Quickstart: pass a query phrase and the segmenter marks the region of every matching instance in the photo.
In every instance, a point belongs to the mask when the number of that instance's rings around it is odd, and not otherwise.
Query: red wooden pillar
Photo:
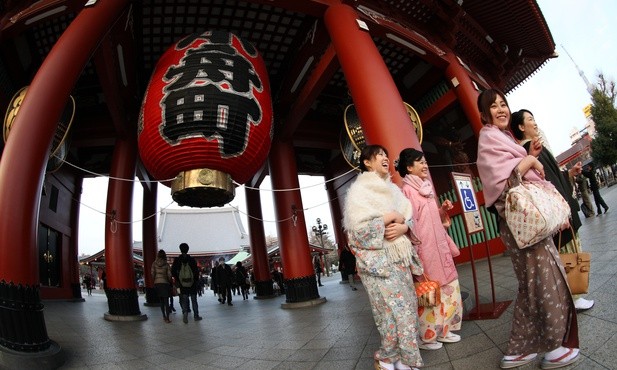
[[[94,6],[83,8],[53,47],[33,79],[13,125],[0,162],[0,303],[0,347],[4,366],[19,368],[31,367],[46,368],[58,368],[64,361],[60,347],[48,338],[39,294],[36,235],[42,181],[50,147],[57,125],[71,90],[98,44],[125,7],[129,0],[99,2]],[[13,351],[4,353],[6,348]]]
[[[455,54],[449,51],[446,56],[450,63],[446,69],[445,74],[454,88],[456,94],[459,102],[477,138],[479,136],[479,132],[483,125],[482,124],[477,106],[477,99],[479,95],[479,92],[477,87],[469,75],[469,73],[461,63]]]
[[[157,209],[157,196],[158,182],[152,182],[143,185],[142,232],[144,268],[144,278],[146,297],[145,306],[152,306],[159,305],[160,301],[155,289],[154,288],[154,281],[151,274],[151,264],[155,261],[158,250],[156,217]]]
[[[319,303],[326,300],[319,300],[315,273],[312,265],[300,190],[276,191],[287,189],[299,189],[299,183],[294,151],[291,143],[274,140],[270,151],[269,158],[270,173],[274,195],[275,213],[277,221],[277,231],[285,281],[286,302],[290,304],[305,302],[314,302]]]
[[[113,155],[107,197],[105,231],[105,256],[107,279],[105,290],[108,301],[109,310],[105,315],[105,320],[114,321],[141,320],[146,319],[146,315],[141,315],[139,308],[133,257],[132,242],[132,206],[133,182],[128,180],[133,180],[135,176],[137,153],[136,139],[119,138],[116,142]]]
[[[260,196],[259,191],[255,189],[250,189],[245,187],[245,194],[248,213],[250,217],[248,219],[248,224],[251,243],[251,255],[253,262],[253,272],[255,280],[255,287],[256,299],[274,297],[273,284],[272,278],[269,267],[267,249],[265,241],[265,236]]]
[[[325,13],[324,20],[351,93],[352,98],[358,114],[367,144],[379,144],[387,148],[391,162],[396,158],[402,149],[410,147],[422,150],[401,97],[390,73],[371,37],[370,32],[363,29],[357,23],[358,15],[352,7],[342,4],[336,4],[328,8]],[[394,175],[395,181],[400,182],[400,178],[391,164],[390,170]]]

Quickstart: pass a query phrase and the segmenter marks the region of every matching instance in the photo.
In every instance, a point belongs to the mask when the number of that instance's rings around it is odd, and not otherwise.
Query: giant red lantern
[[[222,206],[232,200],[235,196],[233,181],[244,183],[254,175],[266,159],[271,145],[272,131],[272,107],[268,77],[263,60],[253,45],[231,33],[220,31],[209,31],[201,34],[193,34],[177,42],[162,55],[153,73],[145,95],[140,114],[138,144],[142,161],[153,177],[171,186],[172,197],[178,204],[196,207]]]

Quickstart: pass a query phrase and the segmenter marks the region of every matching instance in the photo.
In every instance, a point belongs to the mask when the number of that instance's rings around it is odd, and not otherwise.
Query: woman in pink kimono
[[[407,235],[412,225],[412,210],[410,204],[396,185],[390,181],[389,160],[385,148],[378,145],[369,145],[362,150],[359,164],[361,172],[348,190],[345,199],[343,224],[349,239],[349,245],[356,258],[356,266],[370,301],[374,320],[381,337],[381,345],[374,355],[376,370],[408,370],[412,367],[423,365],[418,346],[417,301],[413,286],[412,273],[421,274],[422,270],[416,253]]]
[[[403,179],[402,191],[410,201],[413,207],[414,231],[421,244],[415,246],[423,266],[424,273],[430,280],[439,282],[441,286],[441,303],[434,307],[419,307],[418,311],[421,343],[419,345],[420,349],[433,350],[441,348],[444,343],[455,343],[461,340],[460,336],[451,332],[460,330],[462,320],[463,308],[457,271],[453,258],[461,254],[457,246],[447,233],[442,221],[446,216],[446,211],[452,208],[452,203],[447,199],[439,208],[436,201],[432,184],[429,179],[428,165],[422,152],[408,147],[400,153],[397,170]],[[415,277],[422,282],[424,277]]]
[[[510,338],[503,358],[500,363],[501,368],[511,368],[521,366],[535,360],[538,352],[545,352],[541,365],[544,370],[567,366],[579,358],[577,320],[573,300],[568,287],[565,272],[552,238],[548,237],[530,247],[519,249],[504,218],[505,201],[508,190],[517,183],[520,175],[525,181],[544,182],[546,186],[553,186],[544,179],[544,167],[535,156],[527,154],[526,150],[517,142],[508,130],[510,123],[510,110],[504,94],[500,90],[490,89],[481,93],[477,100],[481,119],[484,126],[480,131],[478,142],[478,157],[477,162],[478,172],[483,184],[483,190],[486,206],[493,207],[499,215],[499,229],[501,238],[510,254],[519,287],[514,308]]]

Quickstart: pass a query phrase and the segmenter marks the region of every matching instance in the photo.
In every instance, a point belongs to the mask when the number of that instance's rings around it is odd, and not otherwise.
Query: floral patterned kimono
[[[399,188],[389,180],[384,180],[371,171],[360,174],[348,191],[344,210],[344,225],[349,237],[350,248],[356,257],[358,273],[367,291],[375,322],[381,336],[381,346],[374,356],[375,359],[393,363],[400,360],[408,366],[415,367],[423,365],[418,346],[417,300],[413,283],[412,274],[422,274],[422,268],[409,239],[404,235],[391,242],[384,239],[385,226],[382,218],[386,212],[397,211],[404,215],[407,219],[411,221],[411,209],[409,201],[403,196]]]
[[[403,180],[402,192],[410,201],[414,209],[413,216],[415,225],[414,232],[421,242],[416,248],[424,269],[424,273],[429,279],[440,282],[441,303],[434,307],[418,307],[420,333],[422,341],[429,343],[435,343],[438,337],[446,337],[450,331],[456,331],[461,329],[463,312],[463,307],[457,270],[453,258],[460,255],[460,251],[443,226],[431,183],[427,180],[423,180],[419,177],[408,173]]]
[[[478,153],[478,171],[484,186],[484,193],[487,206],[494,205],[500,215],[499,226],[501,238],[510,253],[512,264],[519,284],[509,341],[505,355],[516,355],[550,351],[562,346],[570,348],[579,348],[577,319],[572,297],[569,290],[564,269],[551,236],[527,248],[519,249],[509,228],[505,221],[504,213],[506,193],[519,176],[517,165],[527,154],[524,148],[517,143],[509,132],[499,130],[496,126],[486,125],[480,130]],[[544,181],[530,170],[522,177],[528,181]]]

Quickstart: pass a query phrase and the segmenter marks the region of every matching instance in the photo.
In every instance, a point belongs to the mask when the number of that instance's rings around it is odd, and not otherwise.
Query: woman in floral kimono
[[[412,278],[412,274],[422,274],[422,269],[408,235],[410,229],[412,212],[411,206],[400,190],[390,179],[389,162],[386,149],[378,145],[369,145],[363,149],[360,158],[360,173],[347,192],[344,209],[344,226],[348,234],[350,247],[356,258],[357,269],[369,297],[375,322],[381,337],[381,345],[374,355],[376,370],[410,369],[423,364],[418,347],[417,302]]]
[[[505,220],[504,215],[506,192],[517,183],[520,175],[525,181],[544,182],[546,186],[553,186],[544,179],[544,167],[536,157],[528,154],[517,142],[508,130],[510,122],[510,110],[504,94],[492,88],[481,93],[478,99],[478,108],[484,126],[479,133],[477,167],[483,186],[484,196],[487,208],[493,205],[499,215],[499,229],[501,238],[509,252],[513,266],[519,285],[513,316],[509,342],[500,366],[506,368],[518,367],[533,361],[539,352],[546,352],[541,364],[542,369],[560,368],[575,362],[579,356],[579,348],[577,322],[573,300],[568,287],[565,272],[551,236],[527,248],[519,249]]]
[[[397,170],[403,179],[402,190],[413,206],[414,231],[420,242],[416,247],[426,276],[431,280],[439,282],[441,295],[440,304],[434,307],[419,307],[420,349],[435,350],[441,348],[444,343],[455,343],[460,341],[461,337],[453,332],[461,329],[463,308],[457,271],[453,258],[460,254],[459,249],[447,233],[442,221],[447,215],[446,211],[453,207],[451,202],[447,199],[439,208],[436,201],[432,184],[429,179],[428,166],[423,152],[411,148],[407,148],[400,152]],[[417,279],[424,280],[423,276]]]

